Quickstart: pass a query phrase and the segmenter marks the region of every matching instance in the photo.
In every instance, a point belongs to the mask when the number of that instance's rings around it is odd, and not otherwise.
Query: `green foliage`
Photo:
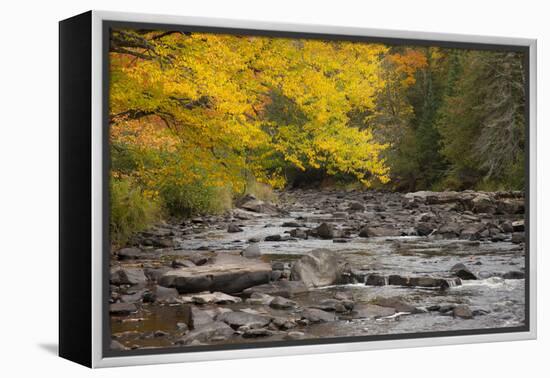
[[[118,246],[124,245],[128,241],[132,234],[143,230],[159,219],[160,215],[160,205],[158,201],[148,196],[146,192],[129,179],[123,179],[111,178],[110,185],[110,226],[111,244]]]

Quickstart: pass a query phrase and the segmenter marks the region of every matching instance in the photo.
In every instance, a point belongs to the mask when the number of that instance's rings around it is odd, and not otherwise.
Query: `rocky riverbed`
[[[372,191],[343,191],[295,190],[280,193],[275,205],[248,196],[239,201],[236,208],[223,216],[207,216],[161,224],[136,236],[129,246],[112,252],[110,313],[113,349],[159,348],[335,337],[514,327],[524,325],[525,294],[524,198],[521,192],[420,192],[403,194]]]

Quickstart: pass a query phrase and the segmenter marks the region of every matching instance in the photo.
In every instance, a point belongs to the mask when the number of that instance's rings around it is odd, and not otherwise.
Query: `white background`
[[[396,1],[321,1],[277,0],[263,3],[259,1],[216,1],[202,0],[169,2],[160,0],[78,1],[38,1],[10,0],[3,2],[0,40],[0,110],[0,174],[0,267],[1,290],[0,301],[0,373],[3,377],[36,376],[78,377],[82,376],[115,377],[129,374],[133,377],[170,376],[274,377],[279,376],[353,377],[368,376],[446,377],[483,376],[499,377],[542,376],[550,356],[547,290],[549,283],[544,249],[548,244],[543,213],[549,214],[543,188],[548,188],[549,138],[546,126],[550,84],[544,68],[550,60],[545,44],[550,41],[549,12],[544,1],[484,1],[456,0],[451,2],[410,0]],[[89,9],[126,11],[350,26],[537,38],[539,42],[539,90],[538,94],[539,178],[538,318],[539,340],[531,341],[287,357],[110,369],[92,371],[56,357],[57,325],[58,170],[57,165],[58,133],[57,129],[58,97],[58,21]]]

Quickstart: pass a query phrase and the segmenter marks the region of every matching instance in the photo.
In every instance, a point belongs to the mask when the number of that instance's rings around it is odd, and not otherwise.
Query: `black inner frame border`
[[[461,42],[409,38],[376,37],[353,35],[282,31],[221,27],[139,22],[131,22],[111,20],[102,20],[102,200],[102,256],[103,266],[102,295],[102,357],[117,357],[218,351],[247,349],[339,344],[344,343],[393,340],[508,333],[530,332],[530,201],[529,194],[531,173],[530,169],[530,112],[531,104],[530,93],[530,46],[512,45],[495,43]],[[189,346],[121,351],[114,351],[109,348],[111,338],[109,309],[110,288],[109,284],[110,262],[110,249],[109,226],[110,207],[109,182],[110,178],[109,105],[110,62],[109,57],[110,34],[112,29],[132,29],[173,30],[185,32],[192,32],[302,39],[311,39],[385,44],[391,46],[428,46],[472,50],[510,51],[523,53],[525,104],[525,184],[524,188],[525,254],[525,312],[524,326],[478,329],[458,330],[379,335],[336,337],[329,337],[313,339],[257,342],[253,343],[247,342],[235,344]]]

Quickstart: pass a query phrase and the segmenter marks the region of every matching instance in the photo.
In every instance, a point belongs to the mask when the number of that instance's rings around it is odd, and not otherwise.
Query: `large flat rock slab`
[[[180,294],[202,292],[206,291],[228,293],[238,293],[250,287],[267,283],[270,281],[272,271],[271,264],[258,260],[249,259],[238,256],[229,255],[227,256],[219,256],[215,258],[212,264],[190,267],[185,267],[168,271],[161,278],[159,283],[163,286],[176,288]]]

